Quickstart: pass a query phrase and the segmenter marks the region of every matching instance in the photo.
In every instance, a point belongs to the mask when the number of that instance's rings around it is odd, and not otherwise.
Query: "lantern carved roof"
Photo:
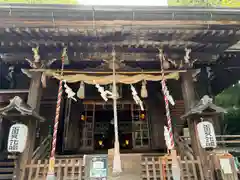
[[[0,108],[0,116],[11,116],[12,114],[20,116],[31,116],[35,118],[36,120],[45,121],[44,117],[40,116],[38,113],[22,100],[19,96],[15,96],[14,98],[10,100],[10,103],[6,106],[2,108]],[[15,113],[18,112],[17,114]],[[18,114],[19,113],[21,114]]]
[[[207,95],[205,95],[199,102],[186,113],[182,116],[181,115],[181,119],[184,119],[190,116],[195,115],[200,115],[206,111],[206,110],[210,110],[210,113],[226,113],[227,111],[221,107],[218,106],[214,104],[212,98],[211,98]]]

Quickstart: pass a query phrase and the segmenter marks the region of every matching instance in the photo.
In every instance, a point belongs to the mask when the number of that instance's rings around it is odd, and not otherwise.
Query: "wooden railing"
[[[223,145],[232,146],[240,144],[240,135],[216,135],[217,143],[220,146],[225,146]],[[189,144],[189,146],[191,142],[190,137],[182,136],[178,137],[184,142],[186,143],[184,144]]]
[[[32,160],[36,161],[35,160],[45,159],[48,155],[50,151],[51,146],[51,142],[52,136],[50,135],[48,135],[41,143],[34,152],[33,155]]]
[[[219,144],[240,144],[240,135],[216,135],[218,145]]]
[[[135,154],[135,159],[139,159],[139,173],[134,171],[134,175],[129,179],[149,180],[172,179],[172,170],[171,168],[172,162],[170,158],[164,156]],[[55,175],[57,180],[89,180],[85,178],[83,158],[61,158],[56,160],[55,169]],[[203,173],[200,164],[199,158],[194,160],[189,160],[185,157],[182,159],[179,158],[181,173],[181,179],[196,180],[203,180]],[[47,160],[40,160],[34,161],[27,165],[25,170],[23,172],[23,177],[19,178],[19,180],[46,180],[46,177],[48,169],[48,165],[49,161]],[[131,165],[128,167],[123,166],[123,173],[119,176],[124,176],[129,174],[129,168],[131,169],[138,168]],[[122,158],[123,164],[127,162],[130,158],[128,155],[128,158]],[[109,177],[111,180],[111,171],[109,168]],[[110,160],[109,158],[109,162],[113,162]],[[117,179],[122,179],[121,177]]]
[[[171,166],[172,168],[172,163],[171,159],[164,157],[145,157],[142,163],[143,171],[142,176],[142,180],[168,179],[172,179],[172,171]],[[179,159],[181,172],[181,179],[198,180],[204,180],[203,172],[201,166],[199,157],[197,160],[190,160],[186,157],[182,160]]]
[[[176,134],[175,133],[174,139],[175,137],[175,142],[177,146],[180,153],[181,158],[182,157],[186,157],[185,156],[190,160],[193,160],[194,159],[193,152],[192,148],[190,147],[188,143],[186,143],[184,139]]]
[[[84,175],[83,166],[83,160],[81,159],[77,159],[71,158],[73,159],[57,159],[56,162],[55,167],[55,171],[56,179],[59,180],[83,180]],[[46,179],[48,168],[49,161],[47,160],[39,160],[37,161],[32,161],[31,164],[27,165],[23,172],[23,176],[19,179],[22,180],[46,180]]]

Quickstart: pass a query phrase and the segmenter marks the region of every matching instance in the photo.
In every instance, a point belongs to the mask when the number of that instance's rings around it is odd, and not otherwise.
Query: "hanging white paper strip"
[[[144,108],[143,103],[139,97],[137,92],[133,85],[130,85],[132,91],[132,95],[134,100],[136,104],[140,106],[141,111],[144,111]]]
[[[165,125],[164,128],[164,132],[165,142],[168,150],[172,150],[174,147],[175,146],[171,143],[170,134],[168,129]]]
[[[8,143],[8,152],[15,153],[22,153],[24,151],[26,144],[28,133],[28,127],[26,125],[22,124],[15,124],[13,125],[12,125],[9,132]]]
[[[197,127],[198,135],[200,142],[201,147],[204,148],[215,148],[217,147],[217,143],[214,129],[213,124],[207,121],[204,121],[199,123],[198,122]]]
[[[65,80],[64,83],[65,92],[67,95],[67,97],[73,99],[75,101],[76,101],[78,100],[74,97],[76,93],[72,91],[72,90],[67,84]]]
[[[232,174],[233,172],[232,171],[231,162],[230,164],[230,159],[228,158],[222,158],[220,159],[220,163],[221,169],[222,169],[224,174]]]

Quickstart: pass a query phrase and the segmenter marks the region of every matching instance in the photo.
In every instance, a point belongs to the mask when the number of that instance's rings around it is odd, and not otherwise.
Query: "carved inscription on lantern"
[[[20,152],[18,153],[22,153],[24,151],[26,144],[28,132],[28,129],[26,125],[22,124],[15,124],[13,125],[12,125],[9,132],[8,143],[8,152],[15,153]]]
[[[203,121],[205,122],[201,122],[197,124],[197,129],[200,142],[201,147],[204,148],[216,148],[217,144],[216,139],[214,128],[212,124],[213,123],[211,123],[207,121]]]

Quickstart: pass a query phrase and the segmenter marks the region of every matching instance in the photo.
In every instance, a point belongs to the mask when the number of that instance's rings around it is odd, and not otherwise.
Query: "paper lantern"
[[[141,112],[140,117],[141,120],[145,120],[146,116],[144,112]]]
[[[101,140],[98,141],[98,142],[101,147],[103,145],[103,141]]]
[[[12,125],[9,132],[8,143],[8,152],[15,153],[22,153],[24,150],[26,146],[27,139],[28,133],[28,127],[26,125],[22,124],[16,124]]]
[[[86,117],[83,115],[81,115],[81,120],[84,121],[86,120]]]
[[[217,147],[217,143],[214,129],[213,124],[207,121],[204,121],[197,124],[197,130],[200,143],[201,147],[204,148],[215,148]]]

